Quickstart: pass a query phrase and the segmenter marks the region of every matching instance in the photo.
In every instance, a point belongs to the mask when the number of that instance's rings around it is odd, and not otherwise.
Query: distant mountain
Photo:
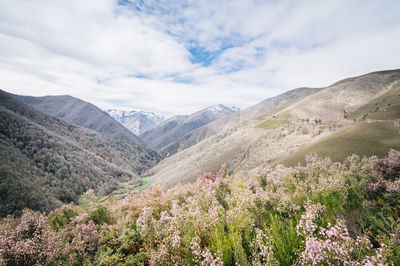
[[[139,135],[148,130],[149,130],[158,125],[166,119],[164,116],[149,112],[139,111],[128,111],[122,110],[110,109],[105,111],[112,117],[123,125],[128,129],[134,133],[134,134]]]
[[[222,164],[227,163],[231,172],[251,172],[255,173],[271,164],[283,163],[287,165],[295,165],[300,162],[304,162],[304,156],[313,153],[329,157],[336,161],[340,161],[352,154],[385,156],[391,148],[400,150],[400,70],[369,73],[365,75],[345,79],[325,88],[317,90],[301,89],[288,92],[286,96],[293,95],[287,99],[281,95],[277,97],[282,99],[272,109],[266,105],[264,110],[261,103],[223,119],[217,120],[207,125],[205,129],[200,128],[188,136],[199,135],[200,142],[165,159],[146,173],[150,178],[150,182],[166,187],[171,187],[177,184],[191,182],[199,175],[205,172],[218,170]],[[213,134],[211,129],[215,129],[216,134],[207,138],[197,132],[201,130],[207,134]],[[268,98],[265,102],[272,103],[276,101]],[[186,136],[180,140],[187,140]]]
[[[190,115],[182,115],[171,117],[152,129],[145,132],[139,136],[148,146],[157,150],[160,150],[164,148],[168,145],[178,140],[184,136],[192,131],[217,119],[228,116],[236,111],[232,109],[221,104],[208,107]]]
[[[298,88],[273,97],[269,98],[259,103],[241,111],[233,113],[211,122],[188,133],[184,136],[166,147],[159,152],[164,156],[170,156],[177,152],[181,151],[190,147],[207,138],[215,135],[227,129],[232,128],[247,120],[251,119],[266,113],[266,112],[271,111],[279,107],[311,94],[319,90],[319,88]]]
[[[230,109],[231,109],[235,112],[237,112],[241,111],[241,109],[237,107],[233,106],[231,106]]]
[[[61,96],[47,96],[41,97],[23,96],[19,96],[21,100],[49,114],[81,126],[95,131],[107,137],[121,140],[136,144],[144,145],[144,143],[133,133],[116,121],[105,112],[94,105],[77,98],[67,95]]]
[[[118,188],[120,182],[130,182],[134,185],[141,185],[140,174],[156,164],[160,159],[157,153],[142,146],[117,139],[107,138],[95,132],[45,113],[36,108],[21,101],[21,97],[16,96],[0,90],[0,216],[2,217],[8,214],[19,214],[24,207],[47,212],[65,203],[77,202],[78,196],[88,190],[93,189],[98,193],[104,195]]]

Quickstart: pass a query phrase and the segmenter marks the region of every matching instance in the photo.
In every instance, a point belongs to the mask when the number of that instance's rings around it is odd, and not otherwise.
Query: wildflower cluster
[[[317,202],[317,204],[307,203],[306,207],[306,211],[301,217],[301,219],[297,226],[298,233],[305,238],[305,247],[299,258],[300,264],[308,264],[317,265],[325,263],[333,265],[367,265],[373,263],[373,265],[385,263],[383,252],[385,245],[381,244],[382,247],[373,252],[371,243],[367,236],[359,236],[355,239],[351,237],[345,225],[343,220],[337,220],[335,225],[327,224],[326,228],[318,224],[323,211],[323,206]],[[360,255],[362,254],[369,254],[361,258]]]
[[[5,264],[30,265],[56,264],[59,262],[90,261],[94,256],[100,244],[103,234],[103,230],[94,224],[93,221],[88,219],[88,214],[83,214],[75,217],[65,227],[58,231],[52,229],[49,218],[37,212],[25,209],[22,215],[18,220],[11,217],[6,218],[0,225],[0,248],[3,261]]]
[[[380,159],[376,157],[362,158],[353,155],[341,163],[334,163],[330,160],[311,156],[307,158],[306,165],[288,168],[281,165],[274,168],[268,167],[253,175],[227,176],[226,167],[216,174],[206,174],[198,178],[196,182],[166,191],[156,187],[121,200],[109,200],[103,203],[94,203],[95,197],[87,197],[85,207],[68,205],[54,211],[47,216],[40,213],[26,210],[20,218],[9,217],[0,221],[0,264],[13,265],[17,264],[44,265],[64,264],[109,265],[148,265],[280,265],[302,264],[309,265],[400,265],[400,245],[398,240],[400,233],[400,152],[391,151],[386,158]]]

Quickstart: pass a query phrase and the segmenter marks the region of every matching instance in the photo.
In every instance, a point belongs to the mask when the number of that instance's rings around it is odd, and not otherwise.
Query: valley
[[[117,189],[121,182],[129,182],[133,185],[138,185],[142,183],[140,176],[143,172],[157,163],[161,159],[157,153],[140,145],[120,140],[118,135],[113,138],[108,138],[98,133],[45,113],[21,101],[18,96],[0,91],[0,116],[1,120],[0,135],[0,168],[1,178],[0,189],[1,193],[0,216],[4,217],[10,214],[20,215],[24,208],[49,212],[55,208],[71,202],[77,202],[79,196],[85,192],[91,189],[100,195],[106,195]]]
[[[223,105],[211,106],[193,114],[168,118],[145,112],[109,110],[105,112],[91,104],[70,96],[55,96],[35,97],[14,95],[0,90],[0,193],[0,217],[14,214],[0,223],[0,229],[9,243],[25,237],[13,234],[11,229],[27,220],[36,225],[36,219],[44,221],[44,227],[34,227],[35,237],[50,236],[48,246],[56,250],[54,242],[65,251],[55,251],[74,258],[76,250],[67,248],[68,241],[80,241],[81,234],[90,227],[91,233],[81,239],[91,239],[93,253],[80,253],[81,259],[105,265],[116,263],[113,256],[118,256],[123,263],[152,261],[156,264],[190,261],[183,246],[186,238],[198,241],[189,231],[206,238],[204,244],[216,251],[210,258],[215,262],[230,263],[240,261],[246,264],[249,258],[263,260],[258,251],[265,245],[269,247],[269,260],[277,264],[309,263],[304,251],[297,253],[307,235],[301,228],[311,214],[329,222],[325,227],[316,224],[316,218],[307,222],[324,230],[339,230],[342,235],[357,234],[366,239],[360,247],[365,255],[349,255],[331,261],[378,261],[382,258],[398,259],[397,249],[391,248],[392,255],[382,255],[380,249],[374,249],[369,239],[376,235],[390,241],[380,230],[396,229],[396,205],[391,204],[398,199],[392,192],[399,188],[398,178],[400,141],[400,70],[375,72],[342,80],[324,88],[298,88],[265,100],[244,110],[231,109]],[[246,241],[243,232],[258,230],[259,223],[268,226],[271,242],[265,242],[252,251],[241,245],[234,247],[235,240]],[[33,261],[39,260],[50,264],[56,261],[75,261],[65,258],[56,258],[33,252],[28,258]],[[340,240],[318,235],[319,245],[346,245]],[[6,254],[16,261],[21,261],[9,247],[4,246]],[[102,238],[103,234],[123,244],[119,248]],[[347,227],[342,225],[334,217],[339,213],[347,222]],[[131,248],[131,244],[140,246],[140,250],[152,250],[151,255]],[[141,241],[126,240],[124,234],[130,234]],[[180,240],[176,248],[169,242],[172,237]],[[39,244],[30,250],[40,251],[47,248]],[[381,214],[381,204],[393,214]],[[68,230],[78,230],[76,236],[68,236]],[[364,212],[353,217],[363,203]],[[371,233],[357,229],[361,220],[365,229]],[[282,228],[286,228],[291,236],[282,234]],[[156,239],[160,242],[159,246],[150,247]],[[373,190],[384,183],[384,190]],[[349,237],[351,245],[356,245],[355,239]],[[381,217],[391,215],[388,221]],[[330,227],[330,222],[337,222],[335,226]],[[259,202],[268,202],[265,207]]]
[[[159,266],[278,266],[332,266],[400,266],[400,0],[311,1],[175,0],[91,0],[40,0],[30,1],[0,0],[0,266]]]
[[[206,172],[214,172],[227,163],[230,174],[241,174],[256,173],[265,167],[281,164],[292,166],[305,162],[306,156],[314,154],[340,161],[353,154],[369,156],[373,155],[384,156],[391,149],[399,149],[400,70],[371,73],[339,81],[325,88],[299,88],[271,98],[249,108],[239,111],[221,105],[209,107],[191,115],[172,117],[168,119],[153,114],[134,111],[130,112],[111,110],[107,110],[118,122],[95,106],[81,100],[68,96],[49,96],[43,97],[13,96],[3,92],[4,104],[6,99],[21,100],[47,113],[38,115],[45,117],[52,115],[80,126],[96,131],[105,137],[120,141],[127,145],[136,145],[142,152],[146,150],[144,144],[159,151],[150,151],[151,156],[134,153],[125,158],[113,157],[100,153],[100,157],[130,173],[120,175],[128,178],[113,179],[112,187],[119,188],[102,190],[100,199],[105,200],[108,193],[114,198],[120,198],[153,185],[169,188],[195,181],[197,177]],[[124,127],[122,117],[149,123],[149,127],[138,136]],[[97,152],[99,143],[96,137],[88,143],[97,143],[95,150],[86,144],[82,147]],[[109,154],[119,154],[119,146],[107,147]],[[7,144],[7,139],[3,139],[4,146],[14,150],[16,144]],[[40,167],[41,175],[55,175]],[[83,139],[74,137],[73,142],[82,143]],[[83,192],[92,187],[84,187],[77,191]],[[133,159],[139,163],[132,167]],[[57,118],[44,118],[39,122],[51,119]],[[72,164],[67,167],[71,173]],[[31,113],[41,113],[31,109]],[[41,125],[48,129],[49,124]],[[67,139],[72,135],[68,132]]]

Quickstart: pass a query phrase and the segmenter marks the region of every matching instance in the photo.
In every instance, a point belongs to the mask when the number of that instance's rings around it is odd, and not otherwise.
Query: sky
[[[341,79],[374,71],[400,68],[400,2],[396,0],[327,0],[303,1],[253,0],[95,0],[1,0],[0,5],[0,89],[17,94],[38,96],[51,95],[71,95],[93,103],[103,109],[109,108],[150,111],[166,115],[188,114],[214,104],[221,104],[245,108],[268,98],[298,87],[324,87]]]

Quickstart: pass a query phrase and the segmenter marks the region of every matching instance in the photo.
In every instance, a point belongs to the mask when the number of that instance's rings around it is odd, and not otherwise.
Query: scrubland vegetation
[[[95,195],[91,192],[85,193],[80,206],[67,205],[46,215],[26,209],[18,219],[10,216],[2,220],[0,226],[0,264],[13,265],[39,264],[50,265],[62,264],[111,265],[123,264],[180,265],[289,265],[293,264],[354,265],[400,264],[400,245],[398,239],[400,232],[400,152],[392,150],[386,158],[379,159],[375,157],[363,158],[353,155],[341,163],[315,157],[307,157],[305,165],[289,168],[279,165],[273,168],[269,167],[252,176],[228,176],[226,166],[215,174],[206,174],[198,178],[197,182],[165,191],[156,187],[119,200],[110,200],[97,204]]]

